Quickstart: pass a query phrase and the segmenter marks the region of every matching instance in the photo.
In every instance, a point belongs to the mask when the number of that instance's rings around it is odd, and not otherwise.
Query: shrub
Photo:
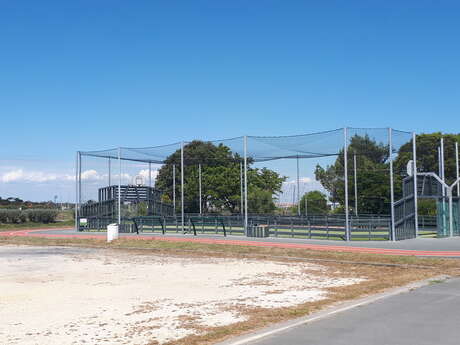
[[[27,217],[30,222],[43,223],[47,223],[54,222],[56,219],[58,213],[56,210],[48,209],[31,209],[26,211]]]
[[[10,210],[4,209],[0,209],[0,223],[7,223],[8,221],[8,211]]]

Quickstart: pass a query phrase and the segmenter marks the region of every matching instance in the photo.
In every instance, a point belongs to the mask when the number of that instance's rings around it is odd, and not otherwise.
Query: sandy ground
[[[246,320],[249,308],[274,308],[290,306],[326,298],[328,288],[355,284],[363,279],[338,277],[336,272],[329,272],[326,267],[309,263],[286,263],[243,259],[180,257],[157,255],[137,255],[129,252],[89,249],[37,247],[3,246],[0,249],[0,344],[42,345],[93,344],[146,344],[154,340],[160,344],[192,334],[201,334],[209,327],[226,325]]]

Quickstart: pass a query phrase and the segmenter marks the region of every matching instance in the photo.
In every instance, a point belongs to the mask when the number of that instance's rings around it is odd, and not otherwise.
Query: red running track
[[[313,244],[307,243],[266,242],[262,241],[235,240],[229,239],[197,238],[189,238],[169,236],[168,237],[156,236],[134,235],[126,235],[121,238],[141,240],[150,240],[174,242],[190,242],[208,244],[213,244],[236,245],[262,247],[282,248],[291,249],[302,249],[322,251],[347,252],[354,253],[363,253],[404,256],[420,256],[443,257],[460,257],[460,251],[438,251],[416,250],[396,249],[376,248],[358,247],[339,245]],[[39,229],[21,230],[1,232],[0,236],[21,237],[61,238],[98,239],[103,239],[107,237],[103,234],[53,234],[40,233],[38,232],[49,231],[69,230],[68,229]]]

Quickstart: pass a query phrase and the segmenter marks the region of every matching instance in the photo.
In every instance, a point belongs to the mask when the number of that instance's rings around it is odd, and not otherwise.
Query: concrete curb
[[[433,281],[446,280],[450,278],[448,275],[441,275],[417,282],[411,283],[405,286],[392,289],[378,294],[336,304],[326,308],[325,309],[307,316],[268,326],[254,333],[248,334],[217,343],[216,345],[245,345],[269,336],[284,332],[296,327],[332,316],[339,313],[343,312],[362,306],[376,302],[380,300],[400,294],[409,292],[415,289],[428,285]]]

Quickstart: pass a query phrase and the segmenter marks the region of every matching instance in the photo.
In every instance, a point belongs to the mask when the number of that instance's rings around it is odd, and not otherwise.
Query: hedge
[[[0,223],[10,223],[15,224],[27,222],[27,221],[37,223],[48,223],[55,222],[58,212],[57,210],[49,209],[28,209],[26,210],[0,209]]]

